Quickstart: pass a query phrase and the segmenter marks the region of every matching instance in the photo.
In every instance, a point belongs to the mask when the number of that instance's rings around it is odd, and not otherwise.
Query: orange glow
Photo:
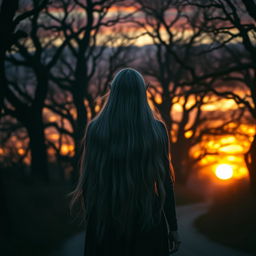
[[[220,143],[226,144],[227,143],[235,143],[236,141],[235,137],[233,136],[226,136],[220,139]]]
[[[202,111],[216,111],[221,109],[222,111],[229,110],[237,109],[237,106],[234,100],[230,99],[218,99],[217,97],[212,99],[214,99],[214,101],[209,103],[205,102],[203,106],[201,107]],[[184,101],[184,97],[180,97],[179,100],[176,96],[175,98],[174,96],[173,101],[176,102],[173,106],[173,110],[178,112],[182,112],[183,110],[182,105],[183,107]],[[190,108],[191,106],[195,104],[195,98],[191,97],[188,100],[187,104],[186,102],[186,109]]]
[[[233,181],[231,180],[249,178],[248,170],[244,159],[244,155],[248,150],[251,144],[251,142],[255,133],[255,125],[231,123],[227,127],[231,129],[236,128],[239,134],[218,136],[207,136],[196,146],[192,150],[191,155],[195,158],[199,158],[205,149],[206,153],[204,157],[200,160],[198,164],[198,168],[200,168],[200,175],[205,176],[216,181],[215,177],[221,180],[228,180]]]
[[[63,154],[64,155],[69,153],[69,148],[67,144],[65,144],[61,146],[61,154]]]
[[[61,154],[65,155],[69,154],[73,154],[74,152],[74,145],[63,144],[61,147]]]
[[[58,135],[60,134],[55,133],[51,133],[53,134],[48,135],[50,139],[54,140],[58,140],[60,136]]]
[[[235,173],[235,177],[238,178],[242,178],[248,176],[248,171],[246,167],[238,167]]]
[[[221,99],[215,102],[203,105],[202,108],[203,111],[214,111],[219,110],[221,109],[222,111],[225,110],[237,109],[237,106],[234,100],[230,99]]]
[[[69,152],[70,151],[74,151],[74,145],[68,145]]]
[[[100,111],[100,107],[101,106],[97,105],[95,107],[95,112],[99,112]]]
[[[25,150],[21,148],[18,149],[18,154],[20,155],[24,155],[25,154]]]
[[[157,104],[161,104],[162,103],[162,99],[160,95],[158,94],[155,96],[155,100]]]
[[[176,8],[171,8],[166,11],[164,17],[166,23],[170,23],[175,21],[172,27],[173,34],[174,36],[174,40],[182,40],[186,41],[194,35],[195,31],[187,24],[185,19],[181,16],[177,21],[176,16],[177,11]],[[123,16],[129,14],[137,14],[134,16],[136,20],[141,22],[145,24],[145,29],[148,31],[153,33],[155,28],[152,26],[146,24],[144,15],[140,8],[135,6],[127,6],[113,5],[106,11],[105,21],[115,18],[120,15]],[[143,28],[133,25],[129,22],[125,23],[128,24],[124,27],[122,21],[119,25],[119,23],[115,24],[114,28],[120,28],[126,35],[130,34],[135,37],[142,33],[135,41],[134,39],[134,45],[141,46],[148,44],[152,44],[153,42],[152,38],[147,34],[142,34],[143,32],[145,32]],[[79,21],[83,20],[86,16],[86,11],[82,8],[77,5],[73,8],[68,8],[69,18]],[[101,45],[100,44],[107,39],[107,35],[111,35],[114,33],[112,32],[113,26],[103,26],[98,35],[97,44]],[[161,39],[168,43],[170,39],[167,29],[162,25],[160,23],[159,34],[161,35]],[[56,18],[62,19],[64,13],[62,8],[58,8],[50,7],[49,9],[52,15]],[[53,44],[58,47],[62,44],[64,39],[62,36],[58,37],[54,41],[54,35],[50,37],[48,33],[44,36],[49,38],[43,40],[46,41],[53,40]],[[208,36],[203,35],[198,38],[196,44],[209,44],[213,43],[212,38]],[[235,37],[231,42],[241,42],[241,37]],[[98,10],[102,9],[102,5],[95,5],[95,11]],[[183,11],[188,14],[192,11],[188,9],[184,9]],[[80,28],[73,24],[74,32]],[[230,32],[237,33],[237,29],[229,29]],[[107,42],[107,45],[113,46],[113,41],[109,40],[112,42]],[[121,36],[120,32],[115,33],[114,32],[115,36]],[[79,22],[74,22],[74,24],[79,24]],[[73,40],[71,44],[75,44]]]
[[[50,116],[48,120],[51,122],[53,122],[57,120],[57,117],[53,115],[51,116]]]
[[[219,152],[223,152],[234,153],[241,153],[245,150],[244,149],[241,145],[233,144],[235,145],[231,145],[225,146],[219,149]]]
[[[109,8],[109,12],[114,12],[115,14],[115,12],[130,13],[134,12],[138,9],[136,7],[132,6],[116,6],[114,5]]]
[[[194,158],[198,158],[200,156],[201,152],[199,151],[194,151],[192,155]]]
[[[0,148],[0,155],[3,155],[4,153],[4,149],[2,148]]]
[[[186,138],[190,138],[193,134],[193,132],[194,131],[190,130],[185,132],[185,136]]]
[[[182,112],[183,110],[182,105],[178,103],[174,103],[176,104],[173,104],[173,110],[177,112]]]
[[[233,176],[233,169],[231,165],[227,164],[221,164],[217,166],[215,170],[215,173],[218,178],[222,180],[227,180],[232,178]]]
[[[52,148],[50,148],[49,147],[48,152],[50,155],[54,155],[55,154],[55,150]]]

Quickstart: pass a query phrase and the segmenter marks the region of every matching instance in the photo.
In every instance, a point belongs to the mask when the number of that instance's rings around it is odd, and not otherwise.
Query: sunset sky
[[[236,136],[232,135],[214,136],[209,136],[190,152],[196,157],[205,147],[209,151],[209,155],[205,156],[199,163],[202,168],[202,172],[210,175],[223,172],[227,174],[233,172],[230,178],[235,177],[239,178],[248,175],[243,158],[243,154],[248,150],[250,143],[255,132],[254,126],[249,124],[242,124],[238,129],[238,132],[245,135]],[[126,24],[118,23],[113,33],[113,28],[107,27],[102,28],[96,42],[100,45],[109,36],[119,36],[123,33],[130,36],[136,36],[142,33],[143,29],[138,27],[131,23]],[[225,111],[228,113],[232,110],[237,109],[237,104],[232,99],[219,99],[215,101],[206,102],[202,107],[202,111],[210,116],[212,112]],[[55,144],[62,143],[60,150],[61,154],[73,156],[74,147],[71,140],[68,136],[60,137],[56,130],[50,128],[46,130],[46,136]],[[186,24],[185,18],[180,18],[175,23],[171,30],[175,35],[174,40],[182,38],[186,41],[192,34],[192,30]],[[107,13],[106,20],[111,19],[120,13],[124,15],[135,13],[137,7],[122,7],[114,6]],[[73,29],[76,30],[76,23],[85,20],[85,12],[80,8],[75,8],[69,11],[69,19],[74,18]],[[41,40],[46,43],[53,39],[53,45],[58,46],[63,42],[63,36],[56,34],[49,34],[45,32],[44,36],[41,36]],[[14,136],[9,140],[17,150],[18,155],[23,155],[26,153],[25,149],[28,144],[28,141],[21,142]],[[141,46],[154,43],[148,35],[144,35],[134,41],[134,45]],[[55,121],[60,123],[59,117],[50,112],[46,108],[44,111],[45,118],[49,121]],[[173,106],[174,114],[177,118],[182,110],[182,96],[179,101]],[[63,18],[63,10],[54,8],[50,8],[50,12],[55,18]],[[166,20],[170,22],[176,17],[176,10],[170,9],[165,16]],[[197,41],[201,44],[208,44],[212,43],[212,39],[204,36]],[[145,24],[144,15],[140,12],[133,16],[137,20]],[[160,30],[163,40],[168,40],[168,35],[163,25]],[[9,153],[4,148],[0,148],[0,157]],[[155,95],[156,101],[160,103],[162,99],[160,95]],[[195,99],[190,98],[187,105],[194,104]],[[65,119],[64,124],[66,128],[71,129],[70,125]],[[148,25],[144,27],[152,32],[152,28]],[[191,136],[190,131],[186,131],[186,137]],[[49,155],[53,154],[55,150],[49,150]],[[25,161],[29,164],[29,154]],[[186,9],[188,15],[192,10]],[[232,42],[239,42],[238,38]],[[245,90],[241,90],[240,93],[243,94]],[[120,42],[117,39],[116,46]],[[96,106],[96,112],[100,109]],[[170,134],[171,137],[175,137],[174,134]],[[42,15],[42,19],[46,17]],[[229,32],[237,32],[233,30]],[[75,110],[72,114],[75,115]],[[84,35],[82,31],[81,36]],[[224,175],[223,177],[229,177]]]

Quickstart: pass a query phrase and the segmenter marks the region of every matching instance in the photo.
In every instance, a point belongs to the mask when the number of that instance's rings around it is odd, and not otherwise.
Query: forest
[[[196,220],[195,224],[200,232],[217,242],[246,253],[256,253],[254,230],[256,226],[255,216],[256,212],[256,23],[256,0],[57,0],[1,0],[0,5],[0,210],[0,237],[5,255],[48,255],[69,238],[82,231],[78,221],[69,215],[67,193],[74,188],[79,176],[78,168],[80,145],[87,123],[100,111],[114,75],[121,68],[132,67],[141,72],[149,86],[147,94],[149,105],[164,121],[169,131],[172,161],[176,177],[177,205],[182,206],[210,200],[207,212]]]

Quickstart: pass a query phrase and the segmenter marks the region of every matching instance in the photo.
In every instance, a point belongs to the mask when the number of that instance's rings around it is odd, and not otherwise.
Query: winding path
[[[182,242],[179,252],[172,255],[179,256],[249,256],[250,254],[245,253],[237,251],[231,248],[224,246],[209,239],[197,231],[193,224],[194,220],[205,212],[207,211],[208,205],[207,203],[200,203],[183,206],[177,206],[177,215],[179,227],[179,231]],[[49,256],[83,256],[84,243],[84,233],[80,233],[66,241],[62,246]]]
[[[200,204],[195,204],[177,207],[177,215],[179,219],[179,225],[180,235],[182,242],[179,252],[172,254],[178,256],[249,256],[249,254],[235,250],[229,247],[224,246],[209,239],[199,232],[197,230],[193,223],[196,218],[206,212],[208,207],[206,203],[198,203]]]

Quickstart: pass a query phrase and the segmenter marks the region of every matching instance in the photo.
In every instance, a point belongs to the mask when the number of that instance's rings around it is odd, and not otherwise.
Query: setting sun
[[[217,166],[215,172],[216,176],[220,179],[225,180],[229,179],[233,177],[233,169],[231,165],[225,164],[221,164]]]

